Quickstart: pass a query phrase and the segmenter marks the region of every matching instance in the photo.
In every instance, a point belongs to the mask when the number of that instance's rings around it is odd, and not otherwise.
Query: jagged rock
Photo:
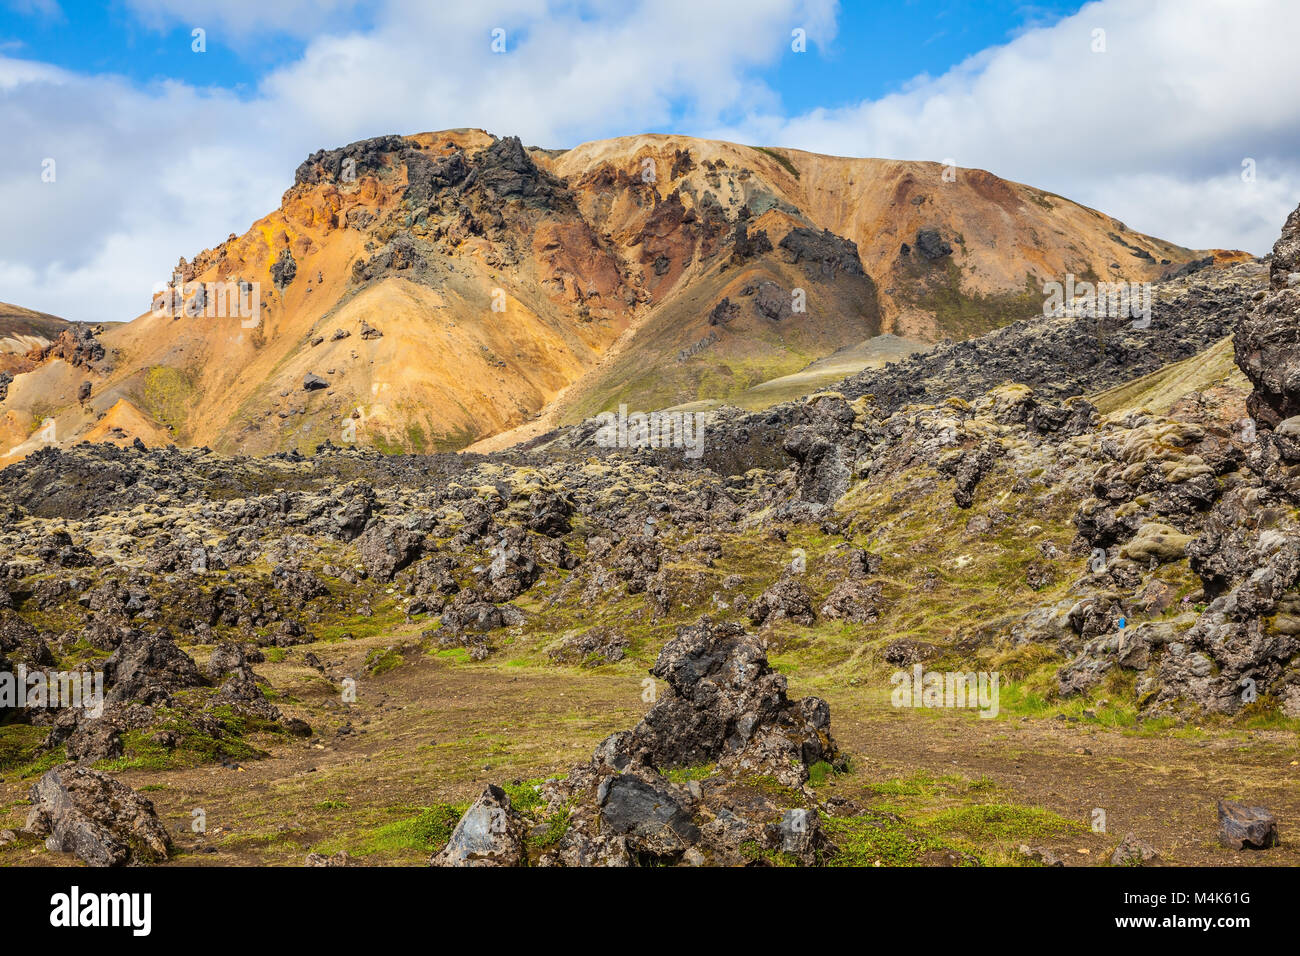
[[[773,321],[779,321],[792,315],[791,295],[771,280],[762,280],[756,287],[754,297],[754,310],[761,316]]]
[[[959,508],[968,509],[973,505],[975,491],[980,481],[992,468],[996,460],[997,446],[992,443],[986,443],[973,452],[963,455],[956,469],[953,497]]]
[[[815,278],[830,279],[841,273],[853,276],[865,275],[856,244],[827,230],[820,232],[800,227],[792,230],[781,240],[779,246],[787,255],[787,260],[795,264],[801,264],[809,275]]]
[[[1033,847],[1022,844],[1017,848],[1020,854],[1031,861],[1045,867],[1064,867],[1065,863],[1057,854],[1045,848]]]
[[[369,172],[378,172],[385,168],[384,156],[405,149],[407,140],[394,134],[358,141],[337,149],[319,150],[298,166],[295,175],[295,184],[315,184],[323,181],[339,182],[347,169],[357,177]]]
[[[362,564],[370,575],[382,581],[387,581],[417,558],[420,553],[422,536],[395,522],[379,522],[369,528],[356,542]]]
[[[633,853],[652,858],[674,858],[700,839],[700,831],[692,819],[690,799],[656,774],[633,771],[604,778],[597,795],[602,829],[622,838]]]
[[[773,247],[771,242],[765,231],[757,231],[753,236],[749,236],[746,224],[738,222],[735,226],[733,232],[733,243],[732,262],[741,263],[758,257],[772,251]]]
[[[641,593],[645,591],[652,577],[660,568],[662,557],[662,545],[652,537],[643,535],[630,538],[615,546],[608,562],[609,569],[620,579],[627,582],[627,591],[632,594]]]
[[[171,842],[165,827],[158,818],[150,801],[103,773],[85,768],[65,766],[48,771],[31,789],[31,798],[34,805],[25,829],[46,838],[46,844],[50,851],[71,853],[92,866],[115,866],[134,863],[151,863],[165,860],[170,850]]]
[[[271,267],[271,275],[276,286],[282,288],[290,284],[296,276],[297,265],[291,251],[285,247]]]
[[[214,648],[209,658],[208,671],[209,676],[215,679],[246,666],[249,662],[243,646],[232,642],[223,642]]]
[[[566,636],[559,646],[552,649],[549,653],[555,662],[588,666],[603,663],[616,663],[624,658],[628,642],[626,637],[611,628],[605,627],[596,627],[579,634]]]
[[[549,494],[538,492],[529,499],[529,513],[528,526],[530,530],[552,537],[568,534],[571,529],[571,517],[575,508],[575,504],[571,496],[564,493],[553,493]]]
[[[1273,814],[1263,807],[1251,807],[1232,801],[1219,800],[1217,804],[1220,844],[1234,850],[1253,849],[1263,850],[1280,845],[1280,839],[1277,824]]]
[[[916,234],[914,245],[918,252],[928,260],[937,260],[951,255],[953,251],[952,246],[944,240],[937,229],[921,229]]]
[[[845,581],[835,586],[819,610],[821,617],[832,620],[840,620],[857,624],[870,624],[876,622],[879,617],[883,587],[879,582],[864,583],[857,581]]]
[[[801,500],[823,505],[832,504],[846,491],[853,476],[857,457],[855,445],[849,438],[856,416],[854,410],[842,397],[828,394],[809,399],[801,410],[801,421],[788,430],[783,443],[784,450],[798,463],[797,492]]]
[[[749,610],[750,622],[756,625],[763,625],[784,619],[796,624],[809,625],[815,621],[810,593],[800,582],[790,577],[784,577],[773,584],[755,599]]]
[[[371,517],[375,493],[369,486],[358,487],[334,518],[333,522],[334,528],[333,533],[343,541],[354,541],[365,529]]]
[[[765,835],[769,848],[795,858],[805,865],[811,866],[819,863],[835,849],[822,827],[820,814],[815,810],[803,808],[791,808],[786,811],[779,823],[771,824],[767,827]]]
[[[339,851],[327,857],[319,853],[309,853],[304,862],[307,867],[346,867],[352,865],[352,859],[346,851]]]
[[[267,700],[258,683],[257,677],[249,665],[245,664],[229,673],[213,698],[216,703],[232,705],[235,711],[242,714],[255,716],[271,722],[279,722],[282,716],[279,710]]]
[[[492,631],[507,627],[513,627],[523,623],[526,615],[511,604],[493,604],[475,591],[461,591],[441,615],[441,629],[436,632],[439,642],[445,646],[462,646],[468,649],[473,660],[484,660],[489,653],[484,635]]]
[[[938,655],[942,650],[934,644],[900,637],[886,646],[883,655],[887,662],[898,667],[907,667],[926,660]]]
[[[465,813],[453,831],[447,845],[430,859],[430,865],[448,867],[487,866],[527,866],[527,829],[521,817],[511,806],[509,798],[501,788],[490,784]]]
[[[1111,860],[1112,866],[1142,866],[1158,860],[1160,856],[1152,846],[1132,833],[1128,833],[1112,855]]]
[[[1234,346],[1237,364],[1256,387],[1247,404],[1249,414],[1264,428],[1274,428],[1284,420],[1300,414],[1300,286],[1293,281],[1293,276],[1300,273],[1300,205],[1288,217],[1273,250],[1268,293],[1239,325],[1234,338]]]
[[[135,634],[123,642],[103,664],[108,703],[137,702],[150,705],[170,702],[174,691],[205,685],[206,681],[191,657],[179,648],[169,632],[161,632],[151,635]]]
[[[759,641],[736,624],[713,624],[706,618],[696,625],[680,628],[676,638],[665,645],[651,673],[670,686],[632,732],[626,746],[633,760],[660,770],[716,762],[749,763],[756,767],[771,762],[777,754],[786,759],[793,755],[797,764],[776,768],[779,778],[794,779],[797,787],[807,779],[807,765],[824,760],[832,763],[837,753],[829,732],[829,708],[816,697],[793,703],[786,698],[786,678],[770,669]]]
[[[541,568],[536,560],[533,548],[525,533],[517,528],[508,528],[490,552],[491,560],[486,570],[487,590],[493,600],[501,602],[508,601],[524,593],[537,581],[541,574]]]

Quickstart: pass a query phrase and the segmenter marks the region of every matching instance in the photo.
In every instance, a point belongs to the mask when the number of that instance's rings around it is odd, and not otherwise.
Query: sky
[[[1095,2],[744,0],[480,0],[461,2],[318,0],[0,0],[0,300],[84,321],[126,321],[146,311],[152,290],[179,260],[224,241],[276,207],[307,154],[372,136],[470,126],[555,149],[638,132],[669,132],[851,156],[950,161],[1049,190],[1106,212],[1131,227],[1192,248],[1240,248],[1266,254],[1300,192],[1300,3],[1295,0],[1102,0]]]

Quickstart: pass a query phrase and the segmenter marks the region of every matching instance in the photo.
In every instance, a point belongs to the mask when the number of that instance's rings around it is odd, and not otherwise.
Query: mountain
[[[34,348],[46,346],[71,324],[67,320],[48,314],[34,311],[0,301],[0,355],[22,354]]]
[[[14,374],[31,370],[38,363],[28,354],[48,348],[71,324],[67,320],[44,313],[37,312],[0,301],[0,373]]]
[[[266,453],[354,441],[390,452],[502,447],[617,406],[651,409],[702,400],[763,404],[762,383],[802,373],[833,354],[880,354],[866,343],[883,333],[920,343],[967,338],[1042,312],[1042,282],[1066,277],[1144,282],[1237,255],[1197,253],[1132,231],[1104,214],[989,173],[928,163],[842,158],[659,134],[605,140],[562,151],[525,148],[518,139],[463,129],[374,139],[315,153],[300,165],[280,206],[243,233],[177,264],[182,295],[154,294],[148,313],[120,326],[68,332],[68,341],[14,374],[0,409],[0,463],[20,458],[45,440],[33,438],[51,419],[58,443],[81,439],[205,445],[230,453]],[[238,290],[247,292],[248,316],[233,314]],[[770,401],[793,394],[773,386]]]

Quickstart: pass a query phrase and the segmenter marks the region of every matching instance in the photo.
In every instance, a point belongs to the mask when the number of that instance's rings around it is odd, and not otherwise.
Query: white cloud
[[[1284,0],[1098,3],[1053,26],[1030,30],[938,77],[919,77],[896,94],[848,108],[784,116],[776,94],[753,78],[788,51],[791,27],[803,26],[814,41],[834,36],[836,4],[830,0],[759,0],[553,3],[547,16],[526,0],[449,4],[394,0],[354,22],[349,0],[331,2],[324,31],[299,3],[132,0],[132,8],[156,26],[203,21],[227,29],[299,32],[308,37],[302,57],[268,75],[250,100],[174,82],[145,86],[0,56],[0,125],[7,137],[0,159],[0,298],[78,319],[128,319],[143,311],[150,289],[177,261],[248,227],[277,204],[297,164],[311,151],[378,134],[475,125],[552,148],[656,127],[849,155],[955,160],[1060,193],[1124,219],[1131,227],[1192,246],[1238,246],[1265,252],[1300,195],[1299,21]],[[1240,161],[1249,155],[1259,163],[1254,185],[1240,182]],[[491,29],[507,30],[507,54],[490,52]],[[39,181],[44,157],[58,161],[56,184]],[[1091,30],[1106,29],[1107,53],[1090,53]]]
[[[1300,69],[1300,19],[1291,0],[1243,0],[1229,5],[1211,0],[1163,0],[1141,3],[1111,1],[1091,4],[1053,26],[1030,30],[1002,47],[987,50],[940,77],[920,79],[900,93],[838,110],[817,110],[795,118],[755,112],[742,122],[710,133],[844,155],[938,160],[946,158],[1053,191],[1116,216],[1133,228],[1193,247],[1229,246],[1263,254],[1270,248],[1286,215],[1300,199]],[[1241,181],[1244,158],[1257,160],[1257,182]],[[1105,30],[1105,52],[1093,53],[1093,29]]]

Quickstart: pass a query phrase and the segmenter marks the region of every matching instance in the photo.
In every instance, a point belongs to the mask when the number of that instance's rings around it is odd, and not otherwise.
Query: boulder
[[[512,866],[527,866],[526,824],[511,806],[509,798],[500,787],[489,785],[465,813],[453,831],[447,845],[430,859],[430,865],[443,867]]]
[[[1160,856],[1152,846],[1132,833],[1128,833],[1113,853],[1111,859],[1111,864],[1115,866],[1142,866],[1158,860]]]
[[[52,851],[72,853],[88,865],[103,866],[161,862],[167,858],[171,844],[166,828],[158,818],[151,802],[134,791],[101,772],[80,767],[65,766],[48,771],[31,789],[31,798],[34,805],[27,822],[27,830],[39,836],[46,836],[46,847]]]
[[[110,703],[135,701],[146,704],[168,703],[175,691],[190,687],[204,686],[207,682],[192,658],[179,647],[169,633],[162,631],[152,635],[137,632],[123,642],[103,664],[107,692],[106,700]]]
[[[1233,801],[1218,800],[1217,806],[1220,844],[1233,850],[1254,849],[1261,850],[1279,846],[1280,840],[1276,819],[1272,813],[1262,807],[1252,807]]]

